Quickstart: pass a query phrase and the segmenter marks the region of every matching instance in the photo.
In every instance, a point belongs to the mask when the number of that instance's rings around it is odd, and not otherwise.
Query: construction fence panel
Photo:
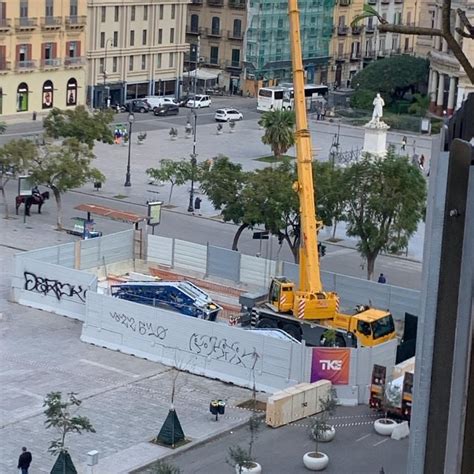
[[[71,242],[65,244],[33,250],[16,255],[31,259],[50,263],[70,268],[74,268],[74,249],[75,243]]]
[[[85,272],[26,258],[15,258],[15,270],[12,280],[13,298],[17,303],[77,319],[84,321],[86,294],[97,292],[97,277]]]
[[[240,282],[240,267],[241,255],[239,252],[209,245],[207,246],[207,266],[206,275],[225,279],[236,282]]]
[[[174,259],[173,266],[176,268],[188,269],[202,274],[206,274],[207,246],[180,240],[174,238]]]
[[[272,277],[275,276],[276,262],[258,257],[255,257],[241,254],[240,281],[245,284],[254,285],[261,288],[266,288],[270,285]]]
[[[173,239],[160,236],[148,235],[147,260],[150,262],[154,262],[163,265],[171,267],[173,266]]]
[[[193,373],[251,388],[255,377],[256,389],[272,393],[300,382],[302,370],[300,362],[304,354],[304,345],[280,340],[255,332],[224,324],[197,319],[169,311],[90,292],[87,297],[86,318],[82,331],[81,340],[90,343],[142,357],[186,370]]]
[[[390,289],[390,294],[389,298],[390,302],[390,309],[398,315],[403,315],[407,312],[416,316],[420,315],[421,294],[420,291],[391,286]]]

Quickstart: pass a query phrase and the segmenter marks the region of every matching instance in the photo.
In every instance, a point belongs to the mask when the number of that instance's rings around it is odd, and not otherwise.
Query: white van
[[[150,105],[152,110],[158,107],[161,107],[166,104],[172,104],[176,105],[177,103],[176,99],[174,97],[170,96],[149,96],[145,97],[145,99]]]
[[[211,98],[207,95],[196,95],[195,99],[191,99],[186,103],[186,107],[191,108],[195,108],[210,107],[211,105]]]

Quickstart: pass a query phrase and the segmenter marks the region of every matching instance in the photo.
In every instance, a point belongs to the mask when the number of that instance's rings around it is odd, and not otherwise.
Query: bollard
[[[33,121],[36,121],[37,117],[37,112],[35,111],[33,111],[32,118]]]

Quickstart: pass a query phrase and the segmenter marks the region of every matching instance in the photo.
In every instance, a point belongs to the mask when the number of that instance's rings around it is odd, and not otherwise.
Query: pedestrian
[[[22,447],[22,452],[19,457],[18,464],[17,468],[21,471],[21,474],[28,474],[28,470],[30,465],[32,461],[32,456],[30,452],[28,451],[26,447]]]
[[[198,214],[200,216],[202,215],[200,210],[201,206],[201,202],[202,202],[201,198],[197,197],[196,198],[194,204],[194,208],[195,210]]]
[[[419,159],[419,164],[420,168],[423,172],[424,169],[424,166],[425,158],[423,154],[422,154]]]
[[[326,108],[323,104],[321,111],[321,118],[324,122],[325,119],[326,113]]]
[[[401,150],[404,151],[406,150],[407,141],[407,137],[405,136],[403,136],[402,141]]]
[[[386,282],[386,278],[383,273],[380,273],[379,277],[378,278],[378,283],[385,284]]]

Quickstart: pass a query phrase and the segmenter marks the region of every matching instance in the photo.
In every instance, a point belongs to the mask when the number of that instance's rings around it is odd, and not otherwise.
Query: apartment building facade
[[[188,48],[185,42],[187,1],[183,0],[162,1],[158,0],[88,0],[87,5],[87,24],[88,102],[92,107],[99,108],[112,105],[121,104],[128,99],[144,97],[148,95],[178,95],[183,71],[184,55]]]
[[[84,54],[86,15],[85,0],[8,0],[0,2],[0,115],[23,114],[45,111],[54,107],[64,109],[85,103],[85,61]]]
[[[243,41],[247,26],[246,5],[246,0],[193,0],[188,6],[188,17],[186,34],[187,42],[191,45],[185,66],[188,71],[195,70],[197,65],[200,71],[207,71],[210,77],[217,76],[217,85],[228,92],[237,93],[241,88],[243,56]]]

